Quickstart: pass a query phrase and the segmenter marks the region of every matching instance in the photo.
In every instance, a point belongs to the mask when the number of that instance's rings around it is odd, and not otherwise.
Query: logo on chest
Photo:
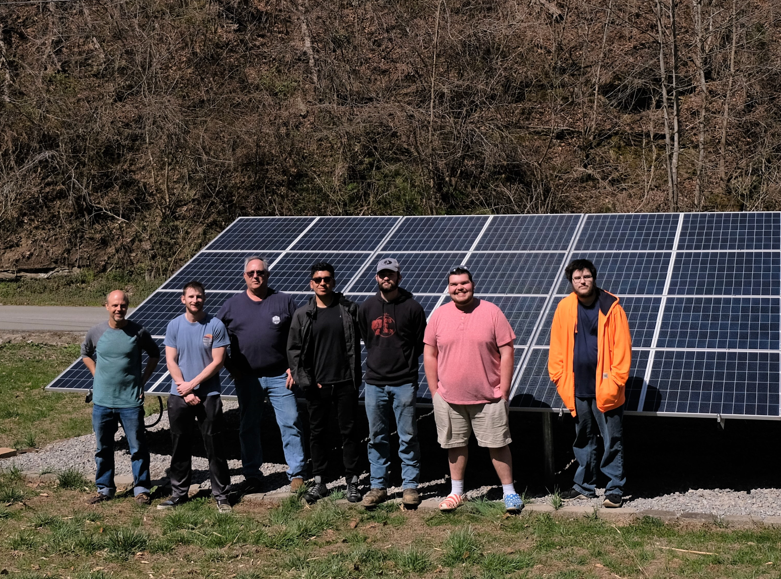
[[[203,337],[203,343],[205,347],[210,348],[212,347],[213,341],[213,335],[211,334],[205,334]]]
[[[395,334],[396,330],[395,325],[395,321],[389,314],[385,313],[382,316],[372,321],[371,327],[377,337],[389,337]]]
[[[280,316],[275,315],[275,316],[272,317],[272,323],[276,325],[280,324],[281,320]]]

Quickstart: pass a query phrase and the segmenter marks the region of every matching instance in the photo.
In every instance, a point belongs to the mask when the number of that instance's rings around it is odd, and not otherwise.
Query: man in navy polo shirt
[[[291,296],[276,291],[268,286],[269,273],[267,264],[261,256],[251,256],[245,259],[244,280],[248,289],[227,299],[217,314],[227,328],[231,344],[231,354],[226,366],[234,378],[239,405],[242,470],[245,481],[231,488],[231,492],[240,495],[255,493],[261,490],[261,468],[263,457],[260,437],[263,402],[267,396],[272,404],[281,433],[292,492],[303,487],[305,461],[299,416],[287,359],[287,340],[292,316],[298,306]]]

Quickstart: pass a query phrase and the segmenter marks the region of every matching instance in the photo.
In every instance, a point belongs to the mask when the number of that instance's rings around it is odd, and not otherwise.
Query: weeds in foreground
[[[31,431],[29,431],[24,434],[22,438],[16,440],[13,445],[15,449],[20,450],[33,448],[37,448],[37,441],[35,433]]]
[[[428,571],[433,568],[433,562],[428,553],[414,546],[411,546],[404,550],[391,552],[392,559],[401,570],[407,573],[416,573],[420,574]]]
[[[564,503],[560,490],[556,486],[551,494],[550,502],[554,509],[558,510],[563,507]]]
[[[481,545],[477,538],[471,525],[450,532],[444,544],[444,554],[442,560],[443,564],[447,566],[454,566],[466,563],[475,563],[481,551]]]
[[[21,502],[25,499],[25,494],[23,490],[13,485],[8,485],[6,486],[0,487],[0,502],[8,505]]]
[[[60,488],[76,490],[89,488],[91,484],[86,478],[81,471],[74,468],[68,468],[58,474],[58,484]]]
[[[117,557],[126,559],[138,552],[146,550],[149,544],[149,538],[147,534],[142,531],[136,529],[125,527],[110,530],[107,535],[106,546],[109,553]]]

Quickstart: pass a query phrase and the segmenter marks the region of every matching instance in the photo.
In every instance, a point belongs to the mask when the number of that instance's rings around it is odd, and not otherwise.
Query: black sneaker
[[[228,490],[228,494],[233,495],[242,496],[250,494],[255,494],[261,492],[262,482],[260,478],[247,478],[239,483],[231,484]]]
[[[186,496],[179,496],[177,497],[172,497],[165,501],[158,504],[156,508],[159,510],[165,510],[172,509],[185,503],[190,499]]]
[[[611,494],[606,494],[603,502],[603,506],[609,508],[620,508],[623,502],[623,498],[621,494],[617,493],[609,493]]]
[[[232,512],[232,508],[230,503],[228,499],[217,499],[216,504],[217,502],[217,509],[220,514],[227,514]]]
[[[593,498],[594,497],[590,497],[573,488],[561,493],[560,495],[563,500],[573,500]]]
[[[314,482],[304,494],[303,497],[308,504],[313,504],[319,500],[328,496],[330,493],[320,476],[314,476]]]
[[[351,503],[355,503],[360,502],[362,498],[360,493],[358,489],[358,476],[353,476],[351,480],[347,484],[346,496],[347,500]]]

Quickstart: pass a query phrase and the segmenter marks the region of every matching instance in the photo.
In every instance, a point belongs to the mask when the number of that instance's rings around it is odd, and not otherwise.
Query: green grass
[[[83,489],[91,487],[91,483],[78,469],[70,468],[58,474],[58,483],[61,488],[66,489]]]
[[[79,273],[66,276],[59,276],[46,279],[21,279],[17,281],[0,281],[0,304],[6,305],[95,306],[103,305],[106,296],[111,290],[122,289],[128,292],[131,298],[131,307],[137,305],[155,290],[164,280],[146,280],[144,276],[131,272],[113,272],[102,274],[96,274],[89,270],[83,270]]]
[[[414,579],[434,576],[446,579],[556,578],[607,577],[672,579],[678,577],[777,577],[781,558],[781,529],[758,527],[743,530],[716,525],[689,527],[669,525],[648,517],[629,523],[618,523],[594,517],[561,518],[548,514],[527,514],[503,519],[487,501],[477,502],[457,517],[446,517],[447,523],[430,525],[433,515],[424,511],[403,513],[400,523],[389,524],[395,512],[381,509],[378,518],[357,507],[339,505],[328,499],[306,508],[294,497],[272,508],[258,503],[239,503],[230,517],[217,515],[213,500],[200,498],[171,511],[138,510],[131,497],[118,498],[97,508],[83,506],[89,493],[53,486],[44,497],[7,471],[0,473],[0,487],[25,494],[25,502],[0,507],[0,564],[12,574],[33,571],[40,577],[224,577],[306,579]]]
[[[75,344],[61,346],[30,343],[7,343],[0,345],[0,446],[9,446],[19,449],[42,447],[53,441],[88,434],[92,431],[91,424],[92,405],[84,403],[84,396],[43,391],[44,387],[79,357],[79,346]],[[159,403],[152,398],[148,398],[145,404],[149,414],[157,413]]]

